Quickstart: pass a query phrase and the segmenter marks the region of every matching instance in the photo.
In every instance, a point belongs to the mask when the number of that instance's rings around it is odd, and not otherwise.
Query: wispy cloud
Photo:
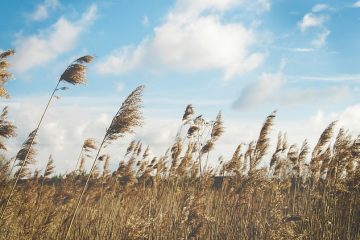
[[[353,6],[353,7],[358,8],[360,8],[360,1],[358,1],[354,3]]]
[[[38,5],[37,6],[34,12],[30,15],[30,19],[34,21],[41,21],[47,19],[49,16],[49,12],[50,10],[53,11],[57,9],[60,5],[60,2],[57,0],[45,0],[44,2]]]
[[[304,53],[311,52],[313,52],[317,50],[313,48],[294,48],[292,49],[291,50],[291,51],[296,52]]]
[[[149,21],[148,16],[144,15],[146,16],[143,16],[142,24],[144,27],[148,27],[150,22]]]
[[[312,46],[319,49],[320,48],[324,46],[328,37],[331,33],[331,31],[325,26],[325,22],[326,23],[330,17],[330,16],[326,14],[320,14],[320,12],[330,9],[329,5],[323,4],[316,4],[312,9],[310,13],[305,14],[300,22],[298,22],[298,26],[302,33],[304,33],[310,30],[310,29],[314,29],[317,30],[316,38],[311,42]]]
[[[62,16],[57,22],[49,27],[49,28],[38,31],[38,33],[28,36],[17,35],[13,44],[17,52],[13,59],[13,63],[12,68],[18,73],[23,73],[37,66],[48,63],[50,61],[57,58],[61,54],[72,50],[80,36],[81,33],[96,19],[97,9],[96,5],[91,5],[82,15],[80,19],[75,22],[71,22]]]
[[[254,107],[265,104],[270,100],[277,94],[281,87],[286,81],[282,73],[278,73],[274,74],[264,73],[258,80],[253,82],[248,85],[241,91],[240,95],[234,103],[233,102],[233,107],[240,110],[253,108]]]
[[[319,12],[330,9],[330,6],[326,4],[317,4],[312,8],[312,12]]]
[[[338,75],[320,76],[294,76],[290,75],[286,76],[288,79],[295,80],[299,80],[318,81],[339,82],[344,81],[356,82],[360,82],[360,74],[341,74],[343,75]]]
[[[295,88],[287,85],[289,77],[279,73],[275,74],[262,74],[260,78],[257,80],[244,87],[239,96],[234,102],[232,106],[236,109],[241,110],[253,109],[257,107],[264,106],[270,104],[278,106],[289,106],[300,105],[317,102],[318,103],[333,102],[342,100],[352,95],[352,90],[347,86],[337,86],[317,87]]]
[[[317,48],[320,48],[326,44],[326,41],[328,37],[331,33],[327,28],[323,28],[325,29],[317,35],[317,38],[312,41],[312,45]]]
[[[306,14],[305,14],[301,21],[298,24],[299,27],[302,32],[304,32],[311,28],[323,28],[325,21],[329,18],[323,15],[317,15],[313,13],[308,13]]]

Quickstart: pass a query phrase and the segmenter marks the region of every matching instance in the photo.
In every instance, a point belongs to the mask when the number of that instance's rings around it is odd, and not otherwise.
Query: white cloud
[[[325,22],[327,19],[327,17],[323,15],[317,15],[313,13],[306,13],[303,18],[298,24],[299,27],[302,32],[304,32],[311,28],[319,28],[323,27]]]
[[[196,71],[214,69],[219,69],[224,71],[224,79],[229,79],[239,74],[254,70],[262,61],[265,55],[258,53],[249,53],[249,48],[256,42],[253,33],[239,23],[231,23],[224,25],[217,16],[208,16],[200,17],[187,21],[179,21],[170,16],[169,22],[155,29],[155,36],[151,44],[150,53],[158,62],[176,70],[185,71]]]
[[[39,131],[37,148],[39,152],[36,167],[43,170],[50,154],[54,157],[57,173],[73,170],[84,138],[92,137],[99,141],[101,140],[114,112],[119,108],[114,103],[120,99],[90,98],[84,98],[72,97],[53,102]],[[277,130],[287,131],[290,143],[299,143],[308,136],[312,147],[323,129],[333,120],[340,120],[339,125],[359,132],[360,128],[357,124],[360,120],[360,104],[347,107],[343,111],[331,113],[320,110],[310,117],[306,116],[301,119],[288,117],[286,112],[280,111],[276,120],[276,125],[271,133],[272,141],[276,140]],[[164,115],[145,115],[145,123],[144,127],[136,129],[136,135],[130,135],[113,143],[101,152],[111,154],[111,162],[112,170],[116,167],[131,139],[142,140],[144,145],[149,145],[152,152],[157,156],[161,156],[172,143],[181,123],[181,111],[178,118]],[[249,142],[257,138],[264,118],[243,116],[239,118],[229,117],[225,110],[224,115],[225,133],[217,143],[214,151],[210,155],[210,161],[215,164],[218,156],[223,155],[226,159],[230,158],[237,145],[242,142]],[[10,118],[18,127],[19,134],[16,138],[8,143],[9,151],[6,155],[10,157],[16,153],[29,132],[34,129],[37,120],[34,116],[40,117],[42,110],[38,106],[43,105],[48,97],[35,97],[31,98],[13,99],[6,103],[10,106]],[[198,114],[204,113],[199,106],[194,104]],[[88,170],[92,158],[87,161]],[[206,120],[214,117],[205,115]],[[274,141],[270,149],[274,149]],[[263,113],[265,118],[267,113]]]
[[[47,29],[39,31],[39,33],[28,36],[17,35],[14,44],[17,53],[13,58],[13,63],[12,68],[18,73],[23,73],[37,66],[48,63],[48,62],[57,58],[61,54],[69,51],[73,49],[81,33],[93,22],[96,17],[97,8],[96,5],[91,5],[83,14],[79,20],[73,23],[62,17],[54,24]]]
[[[290,51],[303,53],[312,52],[316,50],[312,48],[293,48],[295,49],[290,49],[292,50]]]
[[[138,46],[132,47],[124,47],[114,51],[100,60],[96,67],[99,73],[106,74],[119,74],[141,66],[153,69],[161,69],[190,72],[197,71],[211,70],[215,69],[223,72],[223,79],[228,80],[238,75],[251,71],[259,66],[263,61],[265,54],[257,52],[252,52],[251,49],[257,42],[254,32],[250,29],[248,29],[238,22],[223,23],[221,15],[216,12],[223,11],[238,5],[243,1],[229,0],[222,1],[208,0],[198,0],[194,1],[186,0],[178,0],[174,10],[168,13],[163,24],[154,28],[154,32],[153,37],[145,38]],[[209,12],[204,13],[205,10],[212,10]]]
[[[140,44],[140,45],[135,47],[133,46],[128,46],[114,51],[103,58],[99,60],[95,67],[98,73],[103,74],[121,74],[128,71],[132,70],[140,65],[143,60],[144,56],[144,50],[146,42],[145,40],[144,44]]]
[[[60,4],[58,0],[45,0],[45,1],[37,6],[35,11],[30,15],[30,19],[34,21],[41,21],[47,19],[49,16],[49,10],[56,10],[59,6]]]
[[[326,41],[331,32],[327,29],[326,28],[316,36],[318,37],[312,41],[312,44],[315,48],[319,48],[323,47],[326,43]]]
[[[147,16],[143,16],[142,25],[145,27],[149,26],[149,20]]]
[[[326,41],[331,32],[325,25],[325,22],[329,19],[329,15],[321,15],[318,13],[329,9],[331,8],[328,5],[324,4],[317,4],[312,8],[312,12],[305,14],[301,21],[297,23],[302,33],[304,33],[311,29],[315,29],[317,32],[316,38],[311,42],[312,46],[316,49],[318,49],[322,47],[326,44]]]
[[[106,129],[110,123],[113,114],[119,106],[114,105],[114,101],[118,101],[120,99],[90,98],[82,98],[74,97],[72,98],[64,98],[59,101],[54,101],[48,111],[43,123],[38,133],[38,144],[35,146],[38,151],[37,161],[35,168],[44,170],[49,155],[52,154],[55,162],[55,169],[56,173],[62,173],[73,170],[84,139],[92,136],[98,143],[102,138]],[[113,170],[118,166],[119,161],[124,154],[129,143],[132,139],[141,140],[144,146],[150,145],[151,152],[157,156],[162,156],[175,139],[176,134],[181,123],[181,112],[179,112],[178,117],[168,117],[165,115],[160,116],[156,114],[147,115],[145,111],[145,125],[141,128],[136,128],[136,135],[131,135],[114,142],[101,152],[111,154],[111,165]],[[19,135],[12,141],[8,143],[9,151],[6,156],[12,157],[19,149],[20,145],[26,138],[28,133],[35,128],[37,119],[33,116],[41,116],[42,110],[38,106],[43,104],[47,99],[46,97],[31,97],[33,98],[12,99],[7,103],[10,107],[10,114],[9,118],[19,127]],[[239,142],[248,142],[256,138],[260,130],[263,118],[259,119],[230,119],[224,118],[225,129],[228,129],[220,139],[216,145],[215,151],[210,154],[210,161],[215,163],[220,154],[229,158]],[[199,105],[194,105],[198,114],[202,114]],[[88,170],[90,163],[93,159],[89,158],[86,165]],[[216,115],[210,116],[203,115],[207,119],[212,119]],[[181,106],[181,111],[185,110]]]
[[[353,7],[358,8],[360,8],[360,1],[358,1],[354,3],[353,6]]]
[[[329,5],[325,4],[317,4],[312,8],[312,12],[319,12],[330,9]]]
[[[273,74],[264,73],[258,80],[251,83],[242,90],[237,100],[233,103],[233,107],[237,109],[247,109],[261,105],[265,104],[275,96],[281,87],[286,81],[284,77],[281,73]]]
[[[324,110],[320,109],[316,112],[316,114],[310,117],[310,122],[311,122],[316,125],[320,125],[324,126],[335,120],[339,120],[337,125],[339,129],[339,127],[343,127],[346,129],[350,130],[351,133],[355,135],[360,134],[360,128],[358,122],[359,124],[360,118],[360,104],[354,104],[356,105],[351,105],[340,111],[332,112],[325,112]]]
[[[178,12],[197,15],[202,12],[206,10],[223,11],[225,11],[229,9],[237,6],[244,2],[243,0],[224,0],[220,1],[216,0],[178,0],[176,3],[176,11]]]

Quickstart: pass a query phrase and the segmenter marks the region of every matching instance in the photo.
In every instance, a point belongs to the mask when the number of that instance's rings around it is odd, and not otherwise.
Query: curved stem
[[[15,165],[16,160],[14,156],[10,161],[12,161],[12,165],[9,172],[8,173],[8,177],[10,183],[12,181],[11,176],[11,174]],[[6,183],[6,178],[4,182],[4,187],[2,192],[0,196],[0,200],[2,200],[4,195],[6,191],[7,184]],[[2,210],[2,207],[1,208]]]
[[[23,162],[20,168],[15,181],[11,189],[10,193],[4,206],[1,213],[0,219],[1,221],[5,213],[7,207],[10,201],[16,187],[16,185],[20,177],[22,171],[25,165],[30,152],[36,136],[38,131],[41,124],[53,97],[60,83],[60,80],[59,80],[50,97],[48,101],[44,111],[36,128],[35,131],[34,137],[32,139],[30,143],[30,145]]]
[[[77,171],[78,165],[82,156],[83,151],[84,147],[84,145],[83,145],[80,152],[76,165],[74,171],[75,173]]]
[[[72,225],[74,221],[75,217],[80,205],[82,199],[87,188],[93,171],[95,167],[96,163],[97,160],[101,150],[107,138],[109,133],[109,129],[113,124],[117,116],[121,110],[121,107],[117,112],[113,118],[109,128],[106,129],[106,132],[100,146],[99,147],[98,151],[95,157],[91,168],[86,182],[81,194],[75,207],[73,215],[66,233],[65,240],[67,240],[69,236]]]
[[[95,157],[91,168],[86,182],[81,194],[77,202],[76,206],[74,210],[73,215],[66,233],[65,240],[68,239],[71,228],[75,218],[77,212],[79,208],[80,204],[85,192],[87,189],[92,173],[95,167],[96,163],[97,160],[103,145],[107,136],[107,134],[105,134],[104,138]]]

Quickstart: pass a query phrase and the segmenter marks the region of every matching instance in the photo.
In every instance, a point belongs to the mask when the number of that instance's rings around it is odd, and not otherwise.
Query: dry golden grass
[[[130,144],[124,157],[116,171],[111,173],[107,166],[103,167],[103,173],[90,178],[86,193],[82,192],[89,175],[83,172],[75,171],[65,176],[48,178],[49,172],[39,178],[23,179],[18,185],[1,224],[0,239],[64,239],[80,195],[84,194],[73,224],[68,235],[68,239],[358,239],[360,235],[360,169],[359,162],[360,156],[359,139],[354,139],[343,130],[333,137],[333,123],[325,129],[311,155],[306,141],[299,150],[295,145],[288,145],[285,137],[279,133],[278,143],[274,153],[265,155],[269,150],[269,132],[275,114],[271,114],[266,120],[260,132],[259,139],[247,146],[239,145],[231,158],[216,169],[208,167],[200,172],[200,161],[203,149],[195,147],[206,144],[209,138],[197,136],[203,132],[212,132],[210,139],[214,139],[214,124],[205,124],[197,118],[187,118],[168,154],[152,160],[148,159],[148,148],[142,149],[140,142]],[[259,159],[266,160],[266,156],[272,156],[271,168],[259,168]],[[109,156],[103,154],[96,161],[108,165]],[[196,122],[201,130],[193,132],[189,136],[188,131]],[[6,172],[1,172],[3,178],[11,178]],[[305,162],[308,154],[310,158],[309,165]],[[9,185],[2,185],[3,189],[9,190]],[[49,160],[50,170],[54,167]],[[4,204],[5,197],[0,204]],[[219,118],[214,123],[219,122]]]

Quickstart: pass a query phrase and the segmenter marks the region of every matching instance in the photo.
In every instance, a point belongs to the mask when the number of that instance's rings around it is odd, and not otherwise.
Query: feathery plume
[[[22,147],[19,151],[16,156],[16,159],[18,162],[17,166],[24,167],[25,167],[29,164],[34,164],[35,162],[35,157],[37,153],[36,149],[33,147],[32,146],[37,144],[36,139],[35,141],[36,134],[36,130],[33,130],[29,135],[25,142],[23,143]]]
[[[143,154],[143,159],[145,159],[149,156],[150,152],[149,145],[148,145]]]
[[[193,107],[190,103],[189,105],[187,105],[185,112],[182,119],[184,121],[190,120],[189,119],[195,112]]]
[[[87,55],[82,57],[81,57],[76,60],[70,65],[67,68],[63,73],[60,78],[59,81],[65,81],[74,85],[81,84],[85,84],[86,82],[86,77],[85,75],[86,71],[86,67],[83,63],[89,63],[93,60],[92,56]]]
[[[242,144],[239,144],[236,149],[230,161],[224,166],[224,170],[228,172],[241,172],[241,154]]]
[[[126,156],[132,152],[135,148],[136,142],[135,140],[132,140],[127,149],[126,152],[125,156]]]
[[[251,160],[250,165],[250,172],[254,170],[266,153],[269,146],[269,141],[270,141],[268,136],[271,128],[273,125],[273,121],[276,115],[276,111],[274,111],[267,117],[263,125],[258,139],[254,150],[254,155]]]
[[[333,134],[333,131],[335,126],[337,122],[338,121],[333,121],[333,122],[329,124],[325,130],[324,130],[319,139],[314,149],[312,154],[312,158],[314,158],[318,155],[319,155],[321,151],[322,151],[324,147],[330,140]]]
[[[12,75],[9,71],[8,73],[8,68],[10,65],[10,63],[5,59],[7,58],[15,53],[14,50],[8,50],[1,53],[0,54],[0,97],[8,98],[10,97],[4,85],[5,85],[8,80],[12,78]]]
[[[171,149],[171,155],[172,161],[171,166],[171,170],[173,170],[177,167],[178,161],[178,159],[181,153],[182,149],[182,143],[180,138],[178,137],[177,136],[176,141],[173,145]]]
[[[119,110],[116,114],[105,136],[105,141],[108,142],[112,141],[124,136],[126,132],[127,133],[132,133],[134,132],[133,128],[135,127],[142,126],[142,116],[140,111],[141,107],[141,99],[144,87],[143,85],[136,88],[127,98],[122,104]]]
[[[65,240],[68,239],[71,227],[74,221],[75,217],[80,205],[81,201],[88,186],[89,181],[96,166],[97,159],[104,144],[106,143],[108,144],[115,140],[122,137],[127,133],[132,133],[134,132],[133,128],[137,127],[142,125],[142,120],[143,118],[140,109],[141,109],[142,95],[144,87],[143,85],[136,88],[126,99],[122,104],[120,108],[113,118],[111,123],[104,136],[94,160],[84,187],[75,207],[71,220],[66,233]]]
[[[211,137],[212,141],[214,141],[218,140],[221,135],[223,134],[224,130],[222,118],[222,116],[221,112],[219,112],[213,125],[211,133]]]
[[[84,171],[85,163],[85,157],[81,157],[80,162],[79,168],[78,168],[80,172],[83,172]]]
[[[8,108],[7,106],[3,108],[2,113],[0,116],[0,149],[7,150],[3,142],[2,141],[3,138],[8,139],[6,138],[15,137],[16,135],[16,126],[7,120],[8,112]]]
[[[84,142],[83,147],[85,151],[89,151],[94,150],[97,148],[95,143],[95,139],[91,138],[87,138],[89,139],[85,139]]]
[[[81,172],[84,170],[85,157],[90,157],[90,155],[89,154],[85,154],[85,156],[83,156],[83,152],[88,153],[92,150],[96,150],[97,149],[95,141],[96,140],[92,138],[89,138],[85,139],[80,152],[77,162],[76,161],[75,171],[78,170]],[[79,165],[79,169],[78,166],[78,164]],[[80,163],[80,166],[79,164]]]
[[[54,161],[52,155],[50,155],[49,158],[48,162],[46,166],[44,174],[44,178],[48,178],[50,175],[54,173],[55,165],[54,166]]]
[[[102,175],[104,177],[108,177],[110,175],[109,164],[110,159],[110,155],[106,154],[104,158],[103,172]]]
[[[17,183],[19,179],[31,177],[31,173],[28,168],[27,168],[29,164],[31,164],[35,163],[35,157],[37,152],[32,146],[36,144],[35,138],[36,136],[37,128],[30,133],[28,137],[23,144],[22,147],[17,154],[15,158],[18,162],[17,166],[21,166],[20,167],[16,172],[15,174],[16,178],[13,184],[7,199],[2,210],[0,217],[0,219],[2,219],[6,211],[8,205],[14,192]]]

